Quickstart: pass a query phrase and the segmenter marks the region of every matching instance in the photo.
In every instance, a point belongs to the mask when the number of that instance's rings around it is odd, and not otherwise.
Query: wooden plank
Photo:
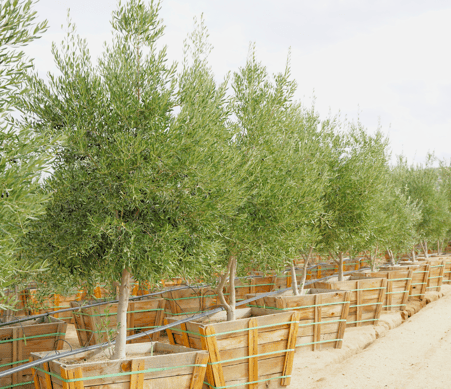
[[[182,331],[184,331],[181,334],[184,346],[189,348],[190,347],[189,343],[190,344],[187,332],[186,333],[187,329],[186,323],[182,323],[180,326]]]
[[[60,374],[64,381],[65,380],[69,380],[71,375],[68,370],[67,370],[62,367],[61,366],[61,370]],[[62,382],[62,388],[65,389],[76,389],[72,386],[70,386],[70,383],[63,381]]]
[[[144,380],[144,375],[143,373],[141,374],[131,374],[130,379],[130,389],[141,389],[143,388]],[[145,361],[143,360],[133,359],[131,362],[131,372],[134,372],[141,371],[145,370]]]
[[[162,326],[164,318],[164,312],[165,300],[161,299],[158,304],[158,309],[155,319],[155,323],[154,325],[158,327]],[[154,341],[158,341],[160,337],[161,333],[162,332],[157,332],[153,334],[152,335],[152,340]]]
[[[47,389],[51,389],[52,387],[52,383],[51,376],[49,374],[45,374],[45,378],[46,386]],[[46,372],[50,371],[49,368],[49,363],[44,363],[43,366],[43,370],[48,371]]]
[[[248,356],[253,358],[249,358],[248,367],[249,373],[248,378],[248,382],[253,382],[258,380],[258,357],[253,357],[254,355],[258,355],[259,351],[258,333],[258,329],[253,327],[258,327],[258,322],[256,318],[251,318],[248,324],[249,328],[255,328],[248,331]],[[256,383],[248,385],[249,389],[255,389],[257,385]]]
[[[12,332],[13,332],[12,341],[12,361],[13,363],[19,361],[18,356],[18,343],[16,339],[19,337],[19,328],[17,327],[13,327]],[[12,375],[12,384],[15,385],[19,384],[20,382],[19,372],[17,372]]]
[[[314,305],[315,303],[314,312],[314,341],[313,339],[314,344],[312,346],[313,351],[316,351],[321,346],[316,343],[320,340],[321,334],[321,328],[319,323],[321,320],[321,307],[317,306],[322,303],[322,295],[320,294],[316,294],[314,300]]]
[[[213,326],[207,326],[198,328],[202,336],[203,348],[209,352],[210,359],[210,363],[214,363],[211,365],[209,365],[213,382],[210,382],[211,385],[218,386],[220,387],[225,385],[223,370],[220,361],[221,361],[218,348],[217,341],[215,336],[215,330]],[[208,374],[208,368],[207,370],[207,376]]]
[[[35,389],[41,389],[40,382],[39,383],[39,378],[35,369],[33,368],[31,368],[32,375],[35,387]],[[48,386],[44,389],[52,389],[52,386]],[[30,362],[33,362],[33,358],[31,356],[29,359]]]
[[[402,297],[401,304],[402,305],[406,305],[407,303],[408,298],[411,285],[412,282],[413,270],[409,270],[408,274],[407,276],[408,280],[406,280],[404,290],[408,292],[406,293],[404,293]]]
[[[440,265],[441,265],[439,274],[438,285],[438,289],[436,290],[440,291],[442,286],[444,273],[445,269],[445,261],[440,261]]]
[[[174,335],[170,328],[166,329],[167,335],[168,335],[168,339],[171,345],[175,345],[176,343],[174,339]],[[168,323],[168,321],[165,317],[164,322],[165,325],[169,324]]]
[[[379,294],[377,302],[378,302],[375,313],[374,319],[375,319],[373,323],[375,325],[379,319],[382,311],[383,306],[385,302],[386,293],[387,289],[387,279],[383,278],[385,279],[382,279],[381,288],[384,288],[379,290]]]
[[[393,281],[390,280],[393,278],[395,278],[395,272],[388,272],[387,275],[387,285],[386,300],[386,304],[384,305],[388,306],[384,309],[388,310],[392,310],[391,304],[392,305],[393,303],[393,297],[392,299],[393,293]]]
[[[287,351],[284,363],[283,371],[282,372],[282,376],[291,376],[293,368],[294,355],[295,353],[297,336],[299,327],[299,319],[300,315],[299,312],[294,312],[291,318],[292,324],[291,322],[290,327],[287,344],[287,350],[291,349],[294,351]],[[291,382],[291,377],[281,378],[281,386],[288,386]]]
[[[338,330],[337,332],[336,339],[343,339],[345,330],[346,328],[346,323],[347,317],[349,313],[350,302],[350,296],[351,292],[346,292],[345,297],[344,295],[344,300],[348,302],[343,305],[343,307],[340,319],[342,320],[339,324]],[[342,346],[342,340],[337,340],[335,343],[335,348],[341,348]]]
[[[209,357],[207,353],[197,353],[195,361],[196,366],[197,365],[205,365],[204,367],[198,366],[194,367],[189,389],[202,389],[204,379],[206,372],[206,366],[208,362]]]
[[[355,291],[356,297],[356,322],[357,320],[356,326],[359,327],[363,324],[361,322],[362,318],[362,309],[361,304],[363,303],[364,295],[363,297],[364,291],[360,290],[360,287],[361,283],[357,280],[355,285],[356,293]]]

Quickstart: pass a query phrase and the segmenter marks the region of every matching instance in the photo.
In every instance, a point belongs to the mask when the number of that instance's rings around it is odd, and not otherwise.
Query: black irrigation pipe
[[[2,372],[0,372],[0,378],[2,378],[16,373],[51,361],[85,352],[91,351],[110,346],[116,342],[115,340],[94,345],[48,356],[19,366]],[[196,320],[218,313],[224,310],[223,306],[218,308],[185,318],[151,330],[130,336],[126,338],[127,341],[136,339],[156,333],[187,322],[189,321]],[[235,305],[240,306],[254,301],[258,299],[291,290],[291,287],[275,291],[264,293],[250,299],[241,301]],[[305,285],[309,285],[319,281],[326,280],[335,276],[329,276],[323,278],[306,282]],[[359,271],[351,271],[343,273],[345,274],[354,273]]]
[[[69,312],[80,309],[82,307],[72,307],[54,311],[50,311],[45,313],[29,316],[7,322],[0,322],[0,328],[10,325],[16,324],[27,321],[41,318],[51,316],[62,313]],[[129,298],[129,300],[134,300],[146,297],[149,297],[159,295],[168,292],[204,287],[206,287],[209,285],[196,285],[194,286],[188,285],[178,287],[155,292],[139,296],[134,296]],[[88,308],[119,302],[119,300],[111,300],[103,301],[83,306],[83,308]],[[257,275],[252,276],[239,277],[234,278],[236,279],[242,279],[257,278],[262,276]],[[331,277],[334,275],[322,278],[319,280],[326,280]],[[308,271],[312,269],[316,266],[314,265],[307,268]],[[343,274],[348,274],[356,271],[354,270]],[[306,283],[307,286],[312,283]],[[299,271],[303,269],[298,268]],[[287,290],[291,288],[287,288]]]
[[[0,327],[6,326],[40,318],[50,316],[61,313],[73,311],[82,308],[87,308],[104,305],[112,303],[116,303],[120,301],[116,299],[117,300],[110,300],[102,301],[80,307],[76,307],[66,308],[60,310],[54,311],[50,311],[45,313],[29,316],[11,321],[2,323],[0,323]],[[154,296],[169,292],[188,289],[192,289],[194,286],[185,285],[187,286],[181,286],[176,288],[159,291],[148,294],[137,296],[130,297],[129,300],[134,300],[146,297]],[[197,287],[206,286],[204,285],[199,285]]]

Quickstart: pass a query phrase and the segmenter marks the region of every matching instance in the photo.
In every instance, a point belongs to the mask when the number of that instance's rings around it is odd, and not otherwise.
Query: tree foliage
[[[45,132],[38,134],[31,128],[19,125],[11,114],[15,107],[15,98],[28,92],[23,85],[26,70],[32,65],[31,61],[24,56],[23,47],[39,38],[48,26],[46,22],[37,23],[32,1],[21,1],[7,0],[0,3],[0,167],[0,281],[1,290],[28,272],[39,268],[39,263],[27,261],[22,257],[23,245],[23,238],[28,231],[30,222],[43,214],[45,202],[49,199],[40,189],[39,180],[48,167],[51,160],[54,141],[50,140]]]

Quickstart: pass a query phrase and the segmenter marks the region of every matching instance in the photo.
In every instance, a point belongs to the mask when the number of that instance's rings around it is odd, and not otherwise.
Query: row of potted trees
[[[117,285],[119,303],[106,314],[115,330],[107,335],[116,345],[99,353],[71,360],[36,368],[35,385],[45,385],[55,377],[55,384],[67,387],[84,380],[105,385],[123,379],[138,387],[145,380],[180,376],[179,385],[202,387],[201,373],[205,371],[210,386],[223,387],[230,380],[256,387],[267,381],[288,385],[296,345],[314,349],[340,346],[350,305],[350,292],[304,289],[314,252],[327,253],[337,264],[338,282],[345,282],[344,266],[346,254],[369,250],[373,267],[380,248],[388,249],[393,262],[395,254],[410,250],[420,240],[427,256],[427,242],[444,240],[449,229],[446,198],[431,167],[412,168],[401,162],[395,169],[389,167],[388,141],[381,133],[369,134],[360,123],[341,122],[337,116],[322,121],[317,113],[294,100],[297,84],[291,77],[289,57],[284,71],[273,75],[256,58],[256,49],[252,45],[245,65],[218,84],[207,60],[211,47],[203,20],[196,21],[194,32],[187,37],[182,66],[168,63],[167,51],[158,43],[164,33],[159,3],[131,0],[119,5],[112,18],[112,40],[97,61],[92,60],[86,41],[77,36],[73,22],[61,47],[54,46],[53,51],[59,74],[43,79],[23,62],[23,53],[1,48],[12,63],[20,62],[17,72],[0,74],[18,92],[8,96],[7,103],[21,114],[3,116],[9,130],[0,147],[17,150],[0,166],[13,184],[1,188],[6,223],[2,227],[9,251],[2,252],[4,280],[16,280],[31,270],[44,270],[51,283],[94,284],[97,279]],[[155,286],[159,280],[179,277],[213,284],[218,277],[214,293],[226,313],[222,316],[172,331],[172,342],[208,351],[208,365],[204,362],[206,353],[155,344],[125,344],[131,326],[149,328],[151,323],[134,324],[136,311],[146,311],[161,323],[163,306],[129,309],[133,279]],[[291,292],[273,299],[258,299],[243,312],[236,306],[244,296],[238,276],[254,271],[279,273],[289,267]],[[45,23],[31,30],[35,16],[28,1],[8,2],[0,4],[11,26],[6,37],[24,45],[45,29]],[[183,302],[200,298],[199,296],[167,296],[174,321],[187,311],[176,311]],[[388,293],[385,308],[401,309],[393,300],[398,286],[386,274]],[[77,364],[90,358],[102,360],[105,374],[91,376],[91,364]],[[99,330],[86,324],[90,315],[77,314],[78,326],[89,335]],[[36,148],[23,148],[23,139],[10,135],[20,128]],[[353,324],[366,323],[365,309],[355,309]],[[170,361],[180,362],[179,351],[188,353],[177,375]],[[52,173],[40,182],[36,177],[50,164]],[[336,338],[322,337],[320,328],[329,328]],[[13,336],[13,346],[26,341],[27,335]],[[323,324],[323,313],[334,317],[333,323]],[[367,283],[364,277],[351,280],[356,285]],[[296,269],[294,258],[301,258],[302,270]],[[126,354],[144,353],[144,358],[131,358]],[[258,292],[254,283],[246,297]],[[369,287],[381,294],[382,284]],[[24,357],[23,347],[11,351]],[[88,345],[94,335],[79,340]],[[429,199],[413,195],[428,192]],[[313,319],[304,318],[305,311],[313,314]],[[245,347],[233,346],[246,339]],[[190,313],[209,308],[202,305]],[[304,297],[310,303],[298,306]],[[18,207],[24,200],[29,207]]]

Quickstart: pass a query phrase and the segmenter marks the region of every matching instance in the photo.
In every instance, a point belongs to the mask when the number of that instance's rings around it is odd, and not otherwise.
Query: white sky
[[[451,57],[450,50],[451,24],[451,1],[445,0],[216,0],[164,0],[161,15],[167,27],[164,39],[171,59],[181,61],[183,40],[193,28],[193,18],[203,13],[214,49],[210,62],[218,79],[244,65],[250,42],[256,42],[258,58],[273,72],[283,71],[289,47],[292,51],[292,73],[299,85],[298,98],[310,106],[312,95],[316,97],[315,107],[324,116],[340,112],[350,119],[359,118],[369,130],[375,130],[380,123],[382,131],[389,136],[393,154],[404,154],[413,162],[423,162],[427,151],[434,151],[439,158],[451,158]],[[68,8],[81,36],[87,38],[93,58],[98,56],[105,40],[109,41],[111,12],[116,6],[116,0],[40,0],[36,7],[41,19],[48,19],[51,28],[44,37],[26,50],[34,59],[39,72],[55,71],[50,49],[52,41],[61,42]]]

